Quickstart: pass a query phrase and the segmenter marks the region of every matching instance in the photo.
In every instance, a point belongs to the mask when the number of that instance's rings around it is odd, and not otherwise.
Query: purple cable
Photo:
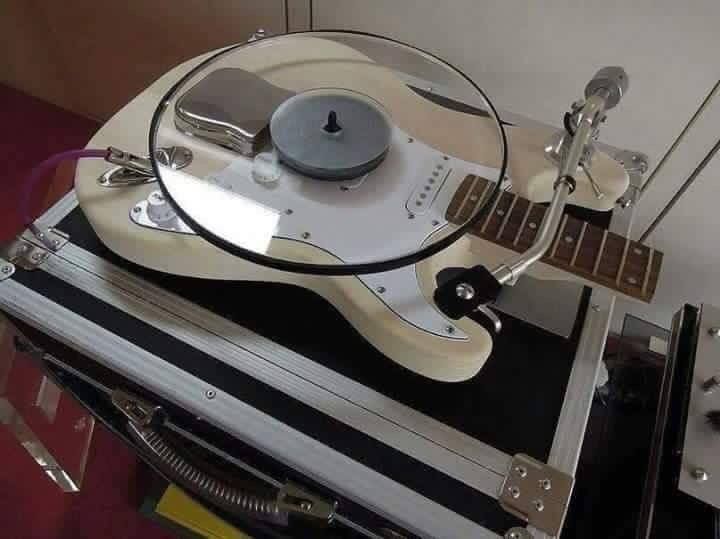
[[[83,149],[79,150],[70,150],[56,154],[48,158],[33,168],[22,186],[20,205],[20,210],[25,226],[30,225],[34,220],[30,214],[30,201],[32,194],[36,189],[40,181],[57,167],[62,161],[69,160],[76,160],[82,158],[107,158],[109,151],[106,149],[102,150],[98,149]]]

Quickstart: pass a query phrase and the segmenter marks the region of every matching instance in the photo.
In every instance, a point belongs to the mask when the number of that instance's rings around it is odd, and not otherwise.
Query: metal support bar
[[[674,153],[681,142],[700,116],[704,113],[708,106],[715,97],[720,89],[720,80],[718,80],[681,132],[670,147],[642,186],[640,191],[640,195],[644,194],[669,159]]]
[[[720,138],[697,166],[679,189],[644,232],[643,232],[638,241],[643,244],[682,196],[694,182],[698,176],[706,167],[715,156],[720,149]]]

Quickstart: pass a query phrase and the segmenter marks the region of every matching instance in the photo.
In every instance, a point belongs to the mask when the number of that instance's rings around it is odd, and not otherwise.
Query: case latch
[[[499,498],[500,505],[510,513],[524,520],[534,527],[552,536],[556,536],[560,533],[567,510],[574,482],[574,478],[524,454],[518,454],[513,457],[503,483]]]

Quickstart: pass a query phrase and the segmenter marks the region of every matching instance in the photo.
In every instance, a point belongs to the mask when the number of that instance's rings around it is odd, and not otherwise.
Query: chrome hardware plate
[[[679,490],[715,507],[720,509],[720,433],[716,432],[707,416],[709,412],[720,409],[720,391],[708,392],[704,388],[708,380],[720,374],[720,340],[715,335],[714,329],[720,326],[720,309],[704,303],[701,310],[693,371],[682,455],[682,463],[678,485]]]
[[[195,235],[195,232],[189,227],[177,216],[173,219],[165,223],[157,223],[150,218],[148,214],[148,200],[141,200],[130,210],[130,219],[138,225],[148,228],[170,232],[191,235]]]
[[[552,536],[556,536],[560,533],[567,510],[574,482],[572,477],[526,455],[518,454],[513,457],[503,483],[498,500],[503,508],[510,513],[524,520],[534,527]]]

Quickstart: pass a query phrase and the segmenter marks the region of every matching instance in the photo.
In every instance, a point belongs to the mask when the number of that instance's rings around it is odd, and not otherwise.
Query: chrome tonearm
[[[518,276],[527,270],[529,266],[541,259],[550,246],[559,226],[563,212],[569,196],[575,189],[575,175],[579,167],[584,167],[587,156],[592,155],[592,140],[596,138],[599,125],[605,118],[605,111],[615,107],[628,89],[628,77],[622,67],[605,67],[598,71],[585,88],[585,101],[581,108],[576,106],[574,133],[565,133],[561,143],[564,147],[559,151],[560,161],[558,176],[554,185],[554,195],[536,236],[535,242],[529,249],[490,271],[500,284],[514,283]]]
[[[579,167],[587,171],[593,152],[593,141],[597,136],[599,126],[604,120],[606,111],[616,106],[628,88],[628,76],[621,67],[605,67],[598,71],[585,88],[585,101],[573,104],[572,112],[566,117],[566,132],[552,146],[551,158],[558,163],[558,175],[555,181],[553,198],[540,226],[533,244],[530,248],[490,271],[481,265],[466,269],[437,287],[434,294],[435,302],[444,314],[454,319],[466,316],[495,300],[504,284],[511,284],[534,263],[541,259],[550,247],[557,232],[568,198],[576,186],[575,175]]]

